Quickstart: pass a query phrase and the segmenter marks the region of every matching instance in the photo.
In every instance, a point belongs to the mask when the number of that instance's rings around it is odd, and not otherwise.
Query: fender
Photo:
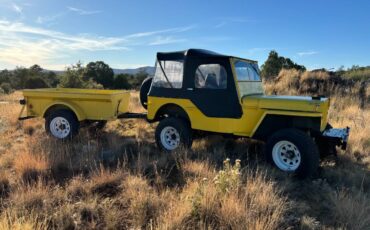
[[[321,113],[303,112],[288,111],[278,110],[266,110],[263,114],[259,120],[256,124],[251,133],[251,137],[254,137],[261,126],[262,124],[269,115],[274,116],[282,116],[282,117],[286,116],[287,118],[289,117],[300,118],[305,119],[305,118],[309,119],[313,118],[314,119],[319,119],[321,120],[322,115]],[[321,127],[321,121],[319,127],[320,130],[324,128]]]
[[[57,101],[53,101],[53,102],[47,105],[42,114],[42,115],[44,118],[46,114],[49,109],[54,106],[58,106],[60,105],[64,107],[66,107],[73,111],[79,121],[85,120],[86,119],[86,115],[84,113],[81,108],[74,103],[73,102]]]
[[[190,117],[189,117],[188,113],[184,107],[178,104],[170,103],[166,104],[165,104],[160,107],[159,108],[156,112],[154,118],[154,120],[158,120],[160,115],[163,113],[166,113],[170,115],[177,116],[183,118],[187,120],[191,123]]]

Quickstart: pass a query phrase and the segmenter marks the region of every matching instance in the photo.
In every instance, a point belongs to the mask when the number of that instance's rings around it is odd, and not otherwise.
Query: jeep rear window
[[[155,74],[153,80],[153,84],[151,84],[155,87],[170,88],[180,88],[182,87],[183,75],[183,60],[160,60],[162,61],[157,61]]]

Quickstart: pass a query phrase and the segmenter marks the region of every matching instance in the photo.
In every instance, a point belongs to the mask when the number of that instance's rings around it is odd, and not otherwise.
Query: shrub
[[[10,84],[8,83],[2,83],[0,86],[0,87],[3,91],[4,93],[9,94],[13,92],[13,90]]]
[[[34,77],[27,79],[25,82],[25,83],[24,87],[28,89],[43,88],[47,88],[49,87],[47,83],[40,77]]]
[[[240,160],[235,160],[235,165],[231,165],[230,160],[228,157],[223,163],[224,163],[224,169],[220,171],[219,172],[214,179],[214,182],[219,192],[223,194],[230,192],[230,191],[238,189],[239,186],[241,182],[240,177],[241,173],[240,172],[241,165],[240,164]]]
[[[114,81],[114,88],[117,89],[127,89],[131,88],[131,86],[128,81],[128,79],[129,75],[125,74],[119,74],[115,76]]]

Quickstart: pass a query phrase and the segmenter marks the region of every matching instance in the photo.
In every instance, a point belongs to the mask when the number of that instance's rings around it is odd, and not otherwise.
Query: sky
[[[204,1],[196,0],[180,1],[159,0],[153,1],[133,0],[129,1],[123,0],[60,0],[0,0],[0,69],[12,69],[18,66],[28,67],[38,63],[43,69],[60,70],[79,61],[85,64],[91,61],[103,60],[113,68],[135,68],[143,66],[153,66],[156,52],[184,50],[190,48],[200,48],[235,56],[256,60],[261,64],[266,60],[270,51],[275,50],[281,55],[290,58],[299,64],[305,65],[308,69],[350,67],[354,65],[366,66],[370,64],[370,1],[328,0],[264,0],[256,1],[244,0]]]

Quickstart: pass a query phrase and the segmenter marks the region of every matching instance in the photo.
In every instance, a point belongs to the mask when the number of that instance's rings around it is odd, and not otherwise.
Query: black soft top
[[[247,59],[237,57],[228,55],[220,54],[219,53],[203,49],[190,49],[182,51],[166,52],[158,52],[157,55],[157,59],[160,60],[185,60],[185,59],[194,57],[195,58],[218,58],[222,59],[227,58],[236,58],[245,60],[250,62],[257,63],[257,61],[255,61]]]

